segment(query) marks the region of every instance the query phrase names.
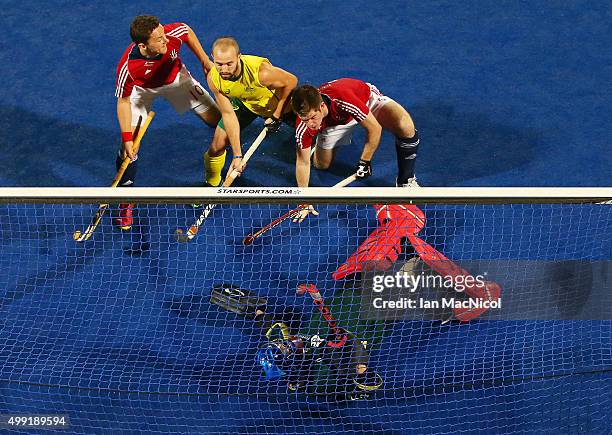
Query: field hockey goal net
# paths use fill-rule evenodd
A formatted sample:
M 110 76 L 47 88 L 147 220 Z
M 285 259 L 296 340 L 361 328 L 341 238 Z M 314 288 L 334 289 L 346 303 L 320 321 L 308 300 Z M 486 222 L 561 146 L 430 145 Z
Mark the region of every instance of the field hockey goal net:
M 612 383 L 612 268 L 612 189 L 608 188 L 379 188 L 254 188 L 221 189 L 177 188 L 0 188 L 0 384 L 0 415 L 66 414 L 77 431 L 142 430 L 299 433 L 305 431 L 340 432 L 516 432 L 527 431 L 604 433 L 608 430 Z

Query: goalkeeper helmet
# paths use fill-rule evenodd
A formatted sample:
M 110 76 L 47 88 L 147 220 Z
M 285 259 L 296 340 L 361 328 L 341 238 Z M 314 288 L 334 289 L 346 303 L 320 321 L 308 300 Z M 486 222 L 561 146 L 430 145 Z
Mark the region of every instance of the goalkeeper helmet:
M 286 374 L 283 368 L 286 370 L 290 363 L 295 351 L 295 344 L 290 340 L 275 340 L 268 343 L 263 347 L 259 349 L 256 355 L 256 361 L 262 366 L 266 380 L 274 380 L 279 378 Z

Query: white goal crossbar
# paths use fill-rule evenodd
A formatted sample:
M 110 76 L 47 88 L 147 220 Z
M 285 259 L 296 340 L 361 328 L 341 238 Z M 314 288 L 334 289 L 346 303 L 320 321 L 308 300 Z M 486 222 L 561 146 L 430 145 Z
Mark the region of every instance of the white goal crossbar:
M 612 201 L 612 187 L 563 187 L 557 188 L 543 187 L 429 187 L 412 189 L 388 187 L 376 188 L 365 187 L 341 188 L 311 187 L 307 188 L 285 187 L 246 187 L 224 188 L 174 187 L 143 187 L 124 189 L 101 187 L 29 187 L 25 188 L 0 188 L 0 203 L 23 202 L 77 203 L 98 202 L 116 202 L 126 199 L 141 203 L 151 202 L 172 203 L 209 202 L 220 203 L 263 203 L 267 202 L 290 203 L 312 202 L 321 203 L 347 202 L 369 204 L 381 202 L 436 203 L 598 203 Z

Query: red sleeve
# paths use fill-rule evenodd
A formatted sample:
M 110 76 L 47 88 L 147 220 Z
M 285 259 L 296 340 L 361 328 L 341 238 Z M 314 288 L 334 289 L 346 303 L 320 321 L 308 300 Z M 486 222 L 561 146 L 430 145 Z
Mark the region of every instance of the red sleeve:
M 128 57 L 124 56 L 120 61 L 117 67 L 116 74 L 116 89 L 115 96 L 118 98 L 122 98 L 127 97 L 131 95 L 134 84 L 134 80 L 130 73 L 128 65 Z
M 167 37 L 173 37 L 177 38 L 183 42 L 187 41 L 188 37 L 188 33 L 189 29 L 187 25 L 183 23 L 175 23 L 171 24 L 163 25 L 165 33 Z
M 300 120 L 299 117 L 296 117 L 296 126 L 295 133 L 296 143 L 296 147 L 302 149 L 307 149 L 312 146 L 312 142 L 317 132 L 312 130 L 307 127 L 305 123 Z
M 334 99 L 337 105 L 338 109 L 348 114 L 352 115 L 357 122 L 362 122 L 366 118 L 370 111 L 366 103 L 368 102 L 361 99 L 353 89 L 346 89 L 339 98 Z

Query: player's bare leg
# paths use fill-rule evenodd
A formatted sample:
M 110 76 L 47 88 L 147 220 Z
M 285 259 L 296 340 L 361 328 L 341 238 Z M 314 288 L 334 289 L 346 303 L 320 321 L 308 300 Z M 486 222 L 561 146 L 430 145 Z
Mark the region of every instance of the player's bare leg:
M 221 119 L 221 115 L 216 105 L 211 107 L 204 112 L 195 112 L 197 116 L 211 128 L 215 128 L 220 120 Z
M 415 164 L 419 142 L 419 138 L 412 119 L 408 113 L 401 105 L 394 101 L 391 101 L 386 104 L 376 113 L 375 117 L 384 129 L 389 131 L 394 134 L 398 163 L 398 176 L 396 182 L 396 186 L 417 187 L 415 173 Z
M 313 156 L 313 164 L 316 169 L 323 170 L 327 170 L 332 164 L 336 154 L 336 148 L 330 149 L 324 149 L 320 147 L 317 147 Z
M 415 129 L 413 121 L 409 114 L 401 105 L 394 101 L 390 101 L 377 111 L 375 117 L 382 127 L 392 133 L 397 137 L 412 137 L 415 133 Z

